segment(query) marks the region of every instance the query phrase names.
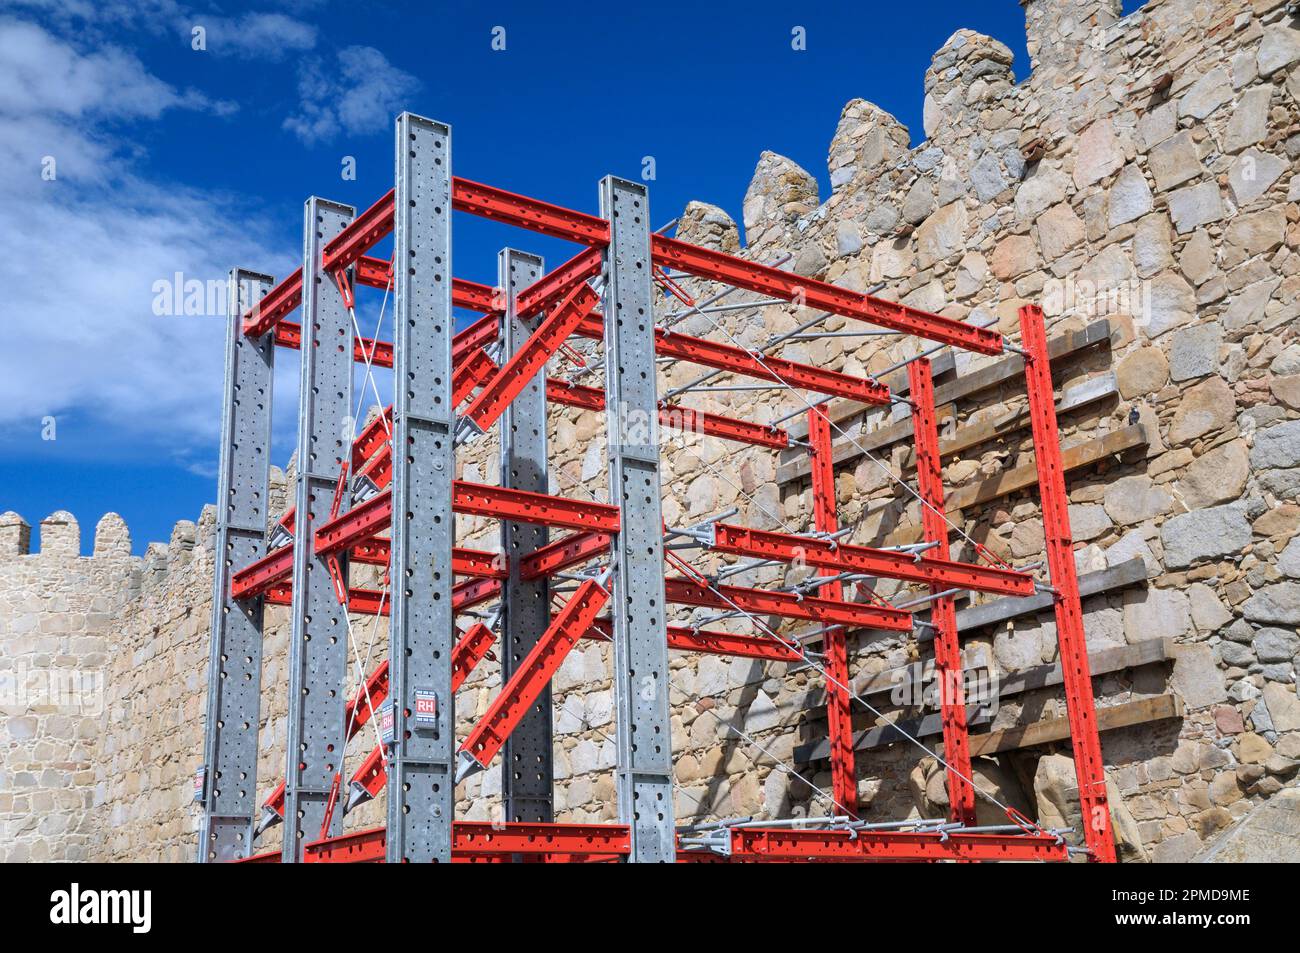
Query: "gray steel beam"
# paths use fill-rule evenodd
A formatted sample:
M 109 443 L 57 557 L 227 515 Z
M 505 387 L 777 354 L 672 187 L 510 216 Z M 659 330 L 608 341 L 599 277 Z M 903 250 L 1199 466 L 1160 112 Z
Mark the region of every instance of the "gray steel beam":
M 450 861 L 454 801 L 455 711 L 451 685 L 453 635 L 451 551 L 455 534 L 450 492 L 454 470 L 451 342 L 455 323 L 451 308 L 451 127 L 404 112 L 396 122 L 394 316 L 395 381 L 393 411 L 394 461 L 392 482 L 390 676 L 393 727 L 388 768 L 387 859 L 389 863 Z
M 285 827 L 282 852 L 283 862 L 301 861 L 303 844 L 319 838 L 331 785 L 344 753 L 338 746 L 343 729 L 348 641 L 347 616 L 336 595 L 326 559 L 314 555 L 313 537 L 316 526 L 328 518 L 340 470 L 351 451 L 352 417 L 353 325 L 336 284 L 320 269 L 320 249 L 354 219 L 355 209 L 312 196 L 305 206 L 301 362 L 289 677 L 289 711 L 286 776 Z M 327 835 L 339 832 L 343 812 L 335 811 Z
M 553 819 L 553 764 L 552 697 L 549 683 L 509 736 L 502 750 L 502 800 L 504 821 L 550 823 Z M 510 576 L 504 583 L 501 622 L 503 636 L 502 681 L 507 681 L 550 624 L 549 587 L 546 577 L 530 581 L 520 579 L 520 560 L 549 542 L 546 526 L 502 521 L 502 547 Z M 501 418 L 501 484 L 506 487 L 541 493 L 548 493 L 546 374 L 540 371 L 509 405 Z M 528 340 L 543 316 L 524 321 L 515 314 L 515 294 L 542 276 L 545 265 L 540 257 L 506 248 L 498 256 L 498 285 L 504 293 L 503 361 L 514 355 Z
M 202 794 L 204 813 L 198 853 L 200 862 L 222 862 L 249 856 L 257 811 L 256 796 L 263 617 L 262 597 L 237 602 L 230 597 L 231 574 L 262 557 L 265 552 L 274 349 L 272 332 L 253 340 L 242 334 L 242 315 L 269 292 L 273 278 L 237 269 L 230 272 L 227 298 L 228 310 L 218 489 L 210 651 Z
M 620 507 L 621 527 L 613 548 L 613 591 L 614 674 L 618 760 L 616 777 L 620 819 L 632 828 L 631 862 L 675 862 L 675 845 L 671 737 L 668 700 L 669 670 L 666 633 L 653 302 L 647 190 L 642 184 L 607 176 L 600 185 L 601 214 L 610 222 L 611 241 L 604 255 L 604 332 L 610 501 Z

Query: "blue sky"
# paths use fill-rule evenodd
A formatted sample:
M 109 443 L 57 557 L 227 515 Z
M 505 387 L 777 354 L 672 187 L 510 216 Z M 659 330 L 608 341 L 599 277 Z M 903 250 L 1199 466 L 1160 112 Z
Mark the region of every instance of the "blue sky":
M 0 510 L 16 510 L 33 524 L 57 509 L 71 510 L 83 526 L 83 550 L 89 551 L 94 523 L 110 509 L 126 517 L 136 550 L 168 537 L 176 519 L 193 519 L 214 496 L 224 320 L 217 314 L 159 314 L 154 283 L 174 277 L 220 282 L 233 264 L 283 275 L 300 259 L 302 201 L 311 193 L 365 207 L 392 185 L 392 115 L 404 108 L 452 123 L 456 174 L 595 212 L 598 179 L 607 172 L 638 178 L 645 155 L 655 157 L 651 220 L 661 225 L 695 197 L 725 207 L 735 218 L 761 150 L 786 154 L 818 177 L 827 196 L 826 152 L 843 103 L 862 96 L 899 117 L 920 141 L 924 73 L 935 50 L 961 26 L 991 34 L 1013 48 L 1018 79 L 1028 73 L 1022 10 L 1017 0 L 933 0 L 917 4 L 658 3 L 528 4 L 468 2 L 378 5 L 297 0 L 213 6 L 172 0 L 0 0 L 0 246 L 7 342 L 0 358 Z M 497 248 L 512 243 L 561 262 L 573 248 L 460 215 L 455 221 L 456 275 L 492 284 Z M 277 371 L 275 460 L 283 466 L 293 446 L 297 354 L 281 351 Z M 807 50 L 791 50 L 791 30 L 805 27 Z M 372 324 L 379 301 L 365 297 L 359 315 Z M 345 156 L 355 158 L 356 180 L 341 177 Z M 491 48 L 495 27 L 505 30 L 505 51 Z M 203 27 L 206 50 L 193 50 L 194 27 Z

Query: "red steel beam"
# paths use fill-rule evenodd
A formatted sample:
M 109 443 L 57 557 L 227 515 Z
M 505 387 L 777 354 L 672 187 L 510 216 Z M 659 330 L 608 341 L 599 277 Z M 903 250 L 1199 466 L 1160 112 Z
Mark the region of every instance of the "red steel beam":
M 695 275 L 789 301 L 798 301 L 807 308 L 826 311 L 938 342 L 986 354 L 1000 354 L 1003 350 L 1001 334 L 993 330 L 975 327 L 962 322 L 767 266 L 654 233 L 651 238 L 653 260 L 656 264 L 670 266 Z
M 496 340 L 498 333 L 498 315 L 490 314 L 459 332 L 453 340 L 453 366 L 460 364 L 465 357 L 486 344 Z M 368 357 L 372 366 L 388 368 L 393 367 L 394 355 L 392 343 L 365 338 L 354 339 L 354 362 L 366 363 Z M 275 327 L 275 342 L 277 346 L 295 350 L 301 348 L 301 326 L 297 323 L 281 320 Z
M 602 252 L 600 248 L 590 248 L 583 251 L 550 273 L 539 279 L 519 293 L 516 298 L 516 309 L 520 318 L 528 318 L 551 307 L 567 295 L 571 287 L 600 273 L 602 266 Z
M 847 814 L 857 817 L 857 790 L 847 652 L 847 634 L 843 628 L 835 627 L 827 631 L 823 639 L 825 657 L 826 691 L 833 799 Z M 820 408 L 812 407 L 808 412 L 808 418 L 814 529 L 829 534 L 838 533 L 837 489 L 833 465 L 833 449 L 828 419 Z M 817 590 L 825 599 L 843 600 L 843 584 L 837 580 Z M 819 575 L 837 575 L 837 567 L 819 567 Z
M 588 580 L 580 586 L 529 651 L 460 747 L 461 762 L 457 771 L 457 782 L 463 777 L 465 766 L 479 771 L 488 765 L 560 666 L 566 656 L 592 624 L 609 598 L 609 592 L 595 580 Z
M 321 253 L 321 266 L 323 271 L 332 272 L 348 267 L 392 231 L 394 223 L 395 190 L 390 191 L 355 218 L 334 238 L 325 245 Z
M 579 323 L 589 314 L 599 301 L 597 293 L 586 283 L 578 283 L 538 326 L 528 339 L 499 369 L 472 400 L 462 415 L 475 425 L 480 432 L 485 432 L 500 416 L 508 405 L 545 365 L 547 361 L 563 344 Z
M 1034 590 L 1033 578 L 1029 574 L 925 556 L 919 559 L 913 555 L 840 542 L 835 540 L 810 538 L 722 523 L 717 523 L 713 550 L 741 556 L 805 563 L 814 567 L 953 588 L 1018 596 L 1032 595 Z
M 520 560 L 520 578 L 526 581 L 550 575 L 607 553 L 610 545 L 610 534 L 593 531 L 585 531 L 568 535 L 539 548 Z
M 393 367 L 393 346 L 390 342 L 373 340 L 368 338 L 354 338 L 353 346 L 354 362 L 365 364 L 370 357 L 370 363 L 377 367 Z M 279 347 L 296 350 L 301 349 L 301 326 L 296 323 L 282 320 L 274 326 L 275 344 Z
M 1020 309 L 1022 344 L 1027 353 L 1025 372 L 1048 562 L 1054 597 L 1057 634 L 1067 705 L 1067 711 L 1082 812 L 1085 841 L 1095 861 L 1113 863 L 1117 859 L 1109 809 L 1104 768 L 1077 579 L 1053 386 L 1042 308 L 1029 305 Z
M 451 689 L 453 694 L 458 690 L 470 673 L 489 653 L 496 637 L 490 628 L 477 622 L 458 641 L 453 651 Z M 376 796 L 386 783 L 387 778 L 384 752 L 381 745 L 376 745 L 351 777 L 349 784 L 349 795 L 344 808 L 345 813 Z
M 595 825 L 507 823 L 455 821 L 452 826 L 452 860 L 503 858 L 518 854 L 537 855 L 557 860 L 563 857 L 616 857 L 631 853 L 631 828 L 619 825 Z M 384 862 L 386 854 L 386 830 L 381 827 L 309 843 L 304 847 L 304 862 L 321 863 L 339 863 Z
M 701 411 L 662 401 L 659 405 L 658 418 L 661 425 L 681 432 L 696 433 L 774 449 L 785 449 L 789 447 L 789 436 L 785 430 L 771 425 L 765 425 Z M 574 384 L 551 377 L 547 382 L 547 397 L 550 402 L 593 411 L 605 410 L 605 395 L 602 389 Z
M 667 625 L 667 644 L 670 649 L 708 654 L 754 658 L 762 660 L 796 662 L 804 660 L 803 655 L 786 644 L 769 636 L 755 636 L 717 631 L 699 630 L 690 627 Z M 612 623 L 607 619 L 596 619 L 583 637 L 599 641 L 612 641 Z
M 498 597 L 501 590 L 501 581 L 496 579 L 472 578 L 453 586 L 453 612 L 458 613 Z M 361 588 L 351 588 L 348 593 L 349 603 L 349 612 L 362 615 L 389 615 L 391 606 L 381 591 Z M 274 605 L 292 605 L 292 587 L 290 583 L 280 583 L 271 587 L 264 596 L 266 603 Z
M 674 332 L 660 327 L 655 330 L 657 354 L 751 377 L 870 404 L 886 405 L 890 403 L 889 389 L 877 382 L 776 357 L 758 356 L 742 348 Z M 580 323 L 575 332 L 579 336 L 597 340 L 603 339 L 603 317 L 593 314 Z
M 915 832 L 795 830 L 788 829 L 736 828 L 731 830 L 731 860 L 736 861 L 913 861 L 1068 861 L 1066 843 L 1051 835 L 1014 835 L 950 833 L 945 837 L 939 833 Z
M 580 212 L 476 182 L 456 177 L 452 183 L 452 205 L 454 209 L 558 238 L 593 247 L 604 248 L 609 242 L 609 225 L 603 218 Z
M 921 337 L 982 353 L 998 354 L 1003 352 L 1002 337 L 995 330 L 973 327 L 962 322 L 760 264 L 654 233 L 651 237 L 653 262 L 695 275 Z M 466 179 L 452 179 L 452 208 L 599 249 L 609 245 L 609 225 L 604 219 Z M 364 252 L 392 229 L 392 191 L 361 215 L 353 225 L 327 246 L 323 259 L 331 270 L 359 260 Z M 252 337 L 262 335 L 301 303 L 301 271 L 286 279 L 244 316 L 244 332 Z M 592 269 L 592 255 L 554 279 L 549 287 L 560 286 L 575 273 Z M 545 307 L 530 297 L 529 307 Z M 538 289 L 537 298 L 543 300 L 546 286 Z
M 790 830 L 781 828 L 736 828 L 731 831 L 731 857 L 704 851 L 678 850 L 678 862 L 887 862 L 985 861 L 1064 862 L 1069 858 L 1065 844 L 1051 835 L 1015 835 L 911 832 Z M 584 825 L 472 822 L 457 821 L 452 824 L 453 860 L 502 859 L 517 854 L 533 855 L 545 860 L 604 860 L 630 854 L 630 828 L 620 825 Z M 382 863 L 386 855 L 386 829 L 375 828 L 308 843 L 304 850 L 304 863 Z
M 975 792 L 973 787 L 960 645 L 953 596 L 940 596 L 932 601 L 930 622 L 935 627 L 934 652 L 946 762 L 946 778 L 950 804 L 950 820 L 970 826 L 975 823 Z M 931 363 L 923 358 L 909 364 L 909 391 L 912 399 L 918 492 L 925 503 L 921 512 L 925 541 L 936 543 L 935 559 L 949 559 L 948 525 L 945 516 L 938 429 Z M 936 596 L 947 588 L 941 583 L 931 583 L 931 594 Z
M 748 613 L 814 621 L 829 625 L 837 624 L 861 628 L 876 628 L 894 631 L 911 631 L 911 614 L 905 611 L 866 604 L 802 596 L 796 594 L 730 586 L 709 587 L 685 577 L 671 577 L 665 580 L 666 598 L 669 603 L 725 609 L 737 609 Z

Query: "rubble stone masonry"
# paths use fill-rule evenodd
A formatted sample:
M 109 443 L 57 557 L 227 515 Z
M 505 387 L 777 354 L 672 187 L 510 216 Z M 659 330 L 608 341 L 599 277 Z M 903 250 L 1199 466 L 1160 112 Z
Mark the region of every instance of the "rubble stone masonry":
M 1010 50 L 996 39 L 962 29 L 941 47 L 924 77 L 924 141 L 866 100 L 846 104 L 829 145 L 830 195 L 794 161 L 765 151 L 743 201 L 743 230 L 717 207 L 692 202 L 678 224 L 684 238 L 767 262 L 785 254 L 793 271 L 1018 335 L 1017 308 L 1039 302 L 1048 314 L 1076 549 L 1117 831 L 1125 860 L 1189 861 L 1295 779 L 1300 759 L 1300 635 L 1300 176 L 1300 20 L 1285 0 L 1156 0 L 1121 18 L 1118 0 L 1026 0 L 1031 68 L 1018 83 Z M 93 556 L 80 557 L 76 521 L 61 512 L 43 522 L 36 554 L 25 522 L 7 513 L 0 526 L 0 859 L 193 860 L 198 819 L 191 778 L 201 759 L 214 527 L 211 508 L 135 559 L 124 524 L 111 513 L 97 526 Z M 674 653 L 670 685 L 679 819 L 827 813 L 822 678 L 813 667 Z M 1064 715 L 1052 615 L 978 597 L 958 605 L 967 664 L 997 685 L 996 706 L 975 721 L 977 785 L 1049 826 L 1079 825 L 1069 747 L 1053 721 Z M 1014 357 L 935 356 L 954 558 L 977 559 L 968 538 L 1019 564 L 1035 562 L 1044 547 L 1023 390 Z M 806 458 L 691 436 L 664 444 L 664 519 L 677 527 L 736 506 L 740 524 L 802 532 L 811 524 Z M 554 681 L 557 814 L 562 821 L 612 821 L 614 748 L 609 646 L 585 642 L 567 658 Z M 913 478 L 907 417 L 838 404 L 839 517 L 856 542 L 885 546 L 919 537 L 918 506 L 894 481 Z M 943 812 L 942 770 L 912 744 L 880 744 L 857 752 L 860 799 L 870 820 Z M 604 416 L 561 408 L 551 410 L 552 492 L 604 499 Z M 888 718 L 925 715 L 888 690 L 889 673 L 930 657 L 928 641 L 862 632 L 850 639 L 857 690 Z M 283 777 L 287 640 L 285 609 L 267 610 L 259 792 Z M 789 341 L 781 355 L 857 375 L 880 374 L 923 344 L 879 335 Z M 681 331 L 754 347 L 812 316 L 788 305 L 666 319 Z M 789 391 L 701 391 L 681 397 L 688 406 L 769 422 L 803 405 Z M 483 662 L 456 699 L 462 730 L 482 714 L 501 683 L 495 662 Z M 461 786 L 459 816 L 490 820 L 499 809 L 496 765 Z M 495 483 L 498 451 L 489 436 L 460 453 L 459 476 Z M 384 621 L 354 619 L 354 653 L 372 666 L 387 651 Z M 457 517 L 465 545 L 500 546 L 495 521 Z M 739 584 L 794 583 L 802 571 L 769 566 L 730 579 Z M 678 364 L 661 370 L 661 391 L 691 382 L 701 370 Z M 349 830 L 382 822 L 382 799 L 348 815 Z M 912 590 L 881 580 L 875 593 L 902 602 Z M 350 768 L 374 745 L 368 733 L 349 749 Z M 551 372 L 599 383 L 560 360 Z M 272 486 L 282 508 L 287 475 L 275 469 Z M 860 708 L 857 726 L 871 729 L 882 716 Z

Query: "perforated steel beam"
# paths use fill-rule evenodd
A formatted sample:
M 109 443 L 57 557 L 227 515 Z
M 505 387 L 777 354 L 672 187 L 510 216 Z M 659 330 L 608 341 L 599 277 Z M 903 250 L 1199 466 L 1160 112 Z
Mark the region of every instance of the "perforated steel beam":
M 328 517 L 340 471 L 351 452 L 351 414 L 353 335 L 352 322 L 337 286 L 320 269 L 320 248 L 351 221 L 355 209 L 314 197 L 307 201 L 305 212 L 302 310 L 305 333 L 302 339 L 294 535 L 294 551 L 289 672 L 289 703 L 286 776 L 286 825 L 282 853 L 284 862 L 301 861 L 303 843 L 319 838 L 333 777 L 342 754 L 337 748 L 345 703 L 343 688 L 347 656 L 346 616 L 338 601 L 325 558 L 314 554 L 314 525 Z M 337 816 L 330 830 L 336 832 Z
M 658 431 L 658 411 L 647 189 L 643 185 L 607 176 L 600 184 L 600 212 L 609 225 L 610 240 L 604 254 L 604 335 L 609 453 L 609 487 L 611 502 L 620 507 L 620 527 L 612 548 L 614 576 L 612 605 L 617 742 L 616 782 L 620 819 L 632 829 L 631 861 L 672 863 L 676 859 L 669 707 L 669 676 L 664 591 Z
M 975 795 L 972 778 L 961 652 L 954 601 L 951 595 L 938 595 L 945 591 L 942 584 L 932 584 L 931 623 L 934 627 L 935 676 L 938 685 L 951 820 L 968 825 L 975 824 Z M 935 558 L 947 560 L 950 554 L 943 490 L 938 429 L 931 362 L 923 357 L 908 366 L 911 399 L 913 403 L 913 428 L 916 458 L 918 492 L 926 504 L 921 513 L 925 541 L 937 545 L 933 551 Z
M 450 555 L 453 546 L 452 479 L 454 469 L 452 384 L 451 127 L 404 112 L 396 122 L 394 262 L 394 435 L 390 579 L 392 583 L 390 653 L 393 741 L 390 755 L 386 853 L 389 862 L 451 861 L 454 796 L 452 773 L 455 746 L 454 695 L 451 688 L 454 625 Z
M 552 695 L 548 680 L 507 739 L 502 750 L 502 807 L 505 822 L 551 822 L 553 818 L 553 750 Z M 549 584 L 546 577 L 527 579 L 522 574 L 522 561 L 549 543 L 549 531 L 544 525 L 507 521 L 501 523 L 502 552 L 506 555 L 508 576 L 503 585 L 501 628 L 503 635 L 502 682 L 506 684 L 550 625 Z M 536 493 L 548 493 L 547 400 L 545 372 L 532 374 L 503 412 L 500 419 L 501 485 Z M 532 338 L 543 318 L 539 313 L 528 319 L 519 314 L 518 295 L 544 276 L 543 258 L 507 248 L 498 255 L 498 287 L 503 290 L 504 308 L 501 337 L 507 366 Z
M 236 602 L 230 594 L 229 580 L 234 568 L 259 559 L 265 549 L 274 345 L 271 334 L 249 339 L 242 332 L 242 314 L 265 297 L 273 284 L 271 277 L 234 269 L 229 276 L 224 394 L 223 398 L 213 592 L 204 759 L 203 821 L 199 844 L 199 862 L 224 861 L 250 856 L 255 819 L 263 616 L 262 599 Z
M 826 632 L 824 639 L 828 732 L 831 752 L 832 794 L 840 810 L 852 816 L 857 815 L 857 784 L 853 745 L 853 734 L 846 629 L 834 626 Z M 812 407 L 807 414 L 809 436 L 814 530 L 830 535 L 839 532 L 837 509 L 837 489 L 833 465 L 833 451 L 829 420 L 820 408 Z M 843 599 L 843 584 L 837 580 L 818 589 L 822 597 L 834 600 Z M 819 568 L 819 576 L 837 576 L 837 568 Z
M 1030 305 L 1019 309 L 1022 343 L 1026 352 L 1026 383 L 1044 527 L 1047 559 L 1053 588 L 1058 641 L 1086 843 L 1095 861 L 1115 863 L 1116 853 L 1106 787 L 1104 767 L 1074 557 L 1050 363 L 1042 308 Z

